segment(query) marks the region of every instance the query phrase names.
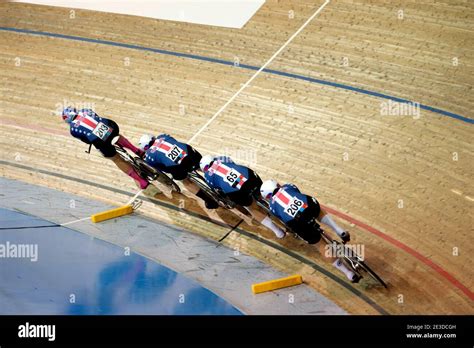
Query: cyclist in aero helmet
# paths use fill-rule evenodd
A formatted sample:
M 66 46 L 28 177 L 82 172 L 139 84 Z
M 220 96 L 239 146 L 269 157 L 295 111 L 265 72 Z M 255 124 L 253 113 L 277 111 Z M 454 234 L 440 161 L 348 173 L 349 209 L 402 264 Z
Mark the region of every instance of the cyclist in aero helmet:
M 180 142 L 168 134 L 163 134 L 156 136 L 148 134 L 143 134 L 139 141 L 139 148 L 145 152 L 144 160 L 153 167 L 163 172 L 171 174 L 174 180 L 180 180 L 188 191 L 200 198 L 205 202 L 206 208 L 211 209 L 216 209 L 219 205 L 193 182 L 187 178 L 189 172 L 199 168 L 199 163 L 202 157 L 200 153 L 190 145 Z
M 138 174 L 130 164 L 126 162 L 118 155 L 111 139 L 118 137 L 117 144 L 124 148 L 128 149 L 139 156 L 144 156 L 143 151 L 136 147 L 123 136 L 119 134 L 119 126 L 112 120 L 98 116 L 92 109 L 82 109 L 78 111 L 72 107 L 66 107 L 62 113 L 62 118 L 69 126 L 71 135 L 87 144 L 92 144 L 95 148 L 101 152 L 103 156 L 112 160 L 118 168 L 132 178 L 143 191 L 145 195 L 153 196 L 160 192 L 157 188 L 141 177 Z
M 206 182 L 212 187 L 219 191 L 236 204 L 246 209 L 252 216 L 257 221 L 269 229 L 279 238 L 283 238 L 286 234 L 276 225 L 272 221 L 260 207 L 256 204 L 254 196 L 258 191 L 262 182 L 260 178 L 252 169 L 235 163 L 228 157 L 221 156 L 217 157 L 206 155 L 201 159 L 200 164 L 201 169 L 205 175 Z
M 346 243 L 351 239 L 349 233 L 340 227 L 320 205 L 316 198 L 303 194 L 295 185 L 291 184 L 280 185 L 274 180 L 267 180 L 260 186 L 260 194 L 269 204 L 270 210 L 273 215 L 283 222 L 286 226 L 309 244 L 316 244 L 321 240 L 321 234 L 311 227 L 311 223 L 314 219 L 327 225 Z M 344 263 L 340 259 L 332 258 L 334 261 L 333 265 L 347 276 L 347 278 L 353 282 L 358 282 L 361 278 L 346 267 Z

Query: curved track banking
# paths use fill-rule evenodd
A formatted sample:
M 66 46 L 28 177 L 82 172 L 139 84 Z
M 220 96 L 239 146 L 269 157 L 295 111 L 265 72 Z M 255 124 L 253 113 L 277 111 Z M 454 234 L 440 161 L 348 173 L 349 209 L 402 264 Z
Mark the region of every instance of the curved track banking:
M 340 1 L 333 1 L 309 27 L 250 85 L 198 139 L 196 146 L 203 152 L 225 152 L 239 150 L 254 156 L 239 158 L 254 167 L 262 177 L 274 177 L 281 181 L 293 181 L 306 192 L 315 194 L 354 236 L 354 242 L 366 245 L 368 262 L 390 283 L 386 292 L 366 282 L 354 288 L 333 273 L 314 250 L 291 239 L 275 243 L 264 229 L 246 225 L 224 242 L 260 258 L 282 270 L 302 272 L 310 285 L 351 313 L 473 313 L 472 234 L 472 221 L 474 148 L 470 138 L 474 101 L 469 92 L 472 87 L 472 23 L 469 19 L 474 10 L 469 4 L 454 0 L 449 7 L 428 0 L 412 4 L 383 4 L 371 1 Z M 41 184 L 104 200 L 121 199 L 134 189 L 128 179 L 120 176 L 97 155 L 85 156 L 75 140 L 57 135 L 67 134 L 52 116 L 63 100 L 92 103 L 99 113 L 116 119 L 125 134 L 133 139 L 152 127 L 187 140 L 290 35 L 319 5 L 313 1 L 285 2 L 268 1 L 241 31 L 77 10 L 78 22 L 70 21 L 64 9 L 15 4 L 0 4 L 8 15 L 0 20 L 0 34 L 5 40 L 0 60 L 2 82 L 1 142 L 3 162 L 2 175 L 30 181 L 32 172 Z M 187 218 L 174 206 L 183 203 L 175 196 L 145 209 L 151 215 L 215 239 L 226 233 L 222 226 L 234 225 L 234 219 L 222 212 L 207 213 L 186 198 Z M 388 100 L 405 103 L 420 102 L 421 116 L 381 116 L 381 106 Z M 402 22 L 397 19 L 397 8 L 403 6 L 407 17 Z M 74 178 L 83 183 L 71 188 L 66 178 Z M 8 140 L 16 136 L 28 139 L 27 144 Z M 291 9 L 298 15 L 291 22 L 285 14 Z M 461 63 L 452 67 L 453 54 Z M 234 65 L 233 56 L 239 58 L 238 69 Z M 64 165 L 73 158 L 74 166 Z M 99 191 L 89 189 L 92 182 Z M 343 57 L 349 64 L 340 64 Z
M 65 39 L 70 40 L 86 42 L 144 51 L 197 60 L 230 66 L 235 66 L 235 62 L 231 61 L 227 61 L 210 57 L 201 56 L 157 49 L 131 44 L 94 39 L 48 32 L 36 31 L 18 28 L 6 27 L 0 27 L 0 30 L 33 35 Z M 301 80 L 351 91 L 376 97 L 403 103 L 415 103 L 413 101 L 381 93 L 363 89 L 339 83 L 312 78 L 308 76 L 299 75 L 277 70 L 269 69 L 263 69 L 263 72 L 267 73 Z M 474 120 L 455 113 L 439 109 L 428 105 L 420 104 L 420 108 L 435 113 L 446 116 L 468 123 L 474 124 Z M 259 70 L 261 67 L 242 64 L 240 64 L 236 67 L 251 70 Z
M 230 225 L 201 214 L 156 199 L 152 199 L 145 197 L 139 197 L 141 199 L 175 211 L 187 213 L 185 214 L 225 227 L 230 228 L 237 232 L 246 236 L 251 239 L 267 245 L 313 268 L 317 271 L 325 275 L 358 297 L 376 310 L 380 314 L 390 314 L 384 308 L 375 303 L 372 299 L 361 292 L 355 286 L 343 281 L 331 271 L 326 270 L 313 261 L 278 244 L 261 237 L 252 232 L 247 231 L 240 228 L 234 228 Z M 471 299 L 473 299 L 473 293 L 451 275 L 425 257 L 409 247 L 398 241 L 373 228 L 346 215 L 328 207 L 324 207 L 331 212 L 330 213 L 343 218 L 348 221 L 362 227 L 364 229 L 377 235 L 410 254 L 437 271 L 442 276 L 449 280 L 455 286 L 465 293 Z M 91 181 L 39 169 L 34 168 L 19 164 L 0 160 L 0 164 L 26 170 L 30 172 L 35 172 L 67 180 L 73 182 L 122 194 L 130 197 L 134 197 L 135 193 L 95 183 Z M 55 225 L 41 226 L 37 226 L 34 228 L 51 227 L 61 227 L 60 223 Z
M 472 300 L 474 300 L 474 293 L 441 267 L 410 247 L 376 229 L 345 214 L 331 208 L 325 207 L 333 214 L 370 232 L 388 241 L 392 244 L 414 256 L 422 262 L 432 268 L 467 295 Z M 91 39 L 54 33 L 39 32 L 15 28 L 6 28 L 0 27 L 1 30 L 11 31 L 21 33 L 66 39 L 108 45 L 125 48 L 147 51 L 179 57 L 194 59 L 231 66 L 234 66 L 234 62 L 205 57 L 155 49 L 137 45 Z M 341 84 L 315 79 L 305 76 L 297 75 L 275 70 L 265 69 L 263 71 L 268 73 L 307 81 L 344 89 L 368 95 L 404 103 L 411 103 L 412 101 L 380 93 L 357 88 Z M 454 113 L 426 105 L 420 104 L 420 108 L 465 122 L 473 124 L 474 120 Z M 239 65 L 240 68 L 254 70 L 258 70 L 259 67 L 244 65 Z
M 360 298 L 376 310 L 379 314 L 390 314 L 368 297 L 362 293 L 355 287 L 343 281 L 332 272 L 328 271 L 317 264 L 313 261 L 300 255 L 277 244 L 252 233 L 239 228 L 233 230 L 254 240 L 267 245 L 284 253 L 299 261 L 308 265 L 317 271 L 325 275 Z M 65 179 L 69 181 L 82 183 L 92 187 L 99 188 L 131 197 L 135 197 L 135 193 L 129 192 L 78 178 L 68 176 L 34 168 L 14 163 L 10 163 L 5 161 L 0 161 L 0 164 L 11 166 L 27 170 L 31 172 L 36 172 L 59 178 Z M 140 197 L 140 199 L 157 204 L 168 209 L 185 213 L 191 216 L 229 228 L 233 228 L 233 226 L 229 225 L 192 211 L 158 200 L 145 197 Z M 61 223 L 56 225 L 40 226 L 34 228 L 51 227 L 62 227 Z

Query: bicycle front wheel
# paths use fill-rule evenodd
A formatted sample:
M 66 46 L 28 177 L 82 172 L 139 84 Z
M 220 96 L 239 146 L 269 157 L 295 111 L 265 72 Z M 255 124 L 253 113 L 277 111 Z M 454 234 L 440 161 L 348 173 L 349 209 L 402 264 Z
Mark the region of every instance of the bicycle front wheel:
M 363 261 L 357 261 L 357 263 L 360 267 L 363 270 L 368 274 L 375 280 L 385 287 L 386 288 L 388 288 L 387 284 Z

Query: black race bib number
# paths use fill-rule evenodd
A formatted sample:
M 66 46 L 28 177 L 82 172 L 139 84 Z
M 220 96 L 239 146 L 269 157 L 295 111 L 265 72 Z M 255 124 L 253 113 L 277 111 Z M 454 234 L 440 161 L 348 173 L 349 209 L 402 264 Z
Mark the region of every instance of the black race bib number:
M 241 174 L 233 169 L 231 169 L 225 176 L 225 180 L 228 184 L 232 186 L 241 175 Z
M 168 151 L 167 157 L 171 159 L 172 161 L 176 161 L 179 157 L 182 151 L 180 148 L 175 145 L 174 146 L 169 152 Z
M 97 126 L 95 128 L 92 133 L 102 140 L 106 140 L 108 136 L 112 133 L 112 128 L 108 127 L 108 126 L 101 122 L 99 122 Z
M 295 197 L 294 197 L 292 203 L 291 201 L 285 209 L 285 212 L 289 215 L 294 218 L 304 204 L 304 202 Z
M 238 176 L 236 172 L 231 171 L 227 176 L 226 178 L 228 182 L 233 184 L 237 178 Z

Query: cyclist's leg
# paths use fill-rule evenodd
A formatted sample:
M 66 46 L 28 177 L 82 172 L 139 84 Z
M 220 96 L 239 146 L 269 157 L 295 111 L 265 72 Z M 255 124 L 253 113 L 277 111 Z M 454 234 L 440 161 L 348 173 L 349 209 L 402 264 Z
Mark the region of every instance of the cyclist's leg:
M 344 273 L 347 278 L 352 282 L 357 282 L 361 279 L 359 275 L 355 273 L 346 266 L 342 260 L 342 258 L 334 258 L 334 262 L 332 264 L 335 268 Z
M 120 170 L 121 170 L 136 181 L 137 185 L 142 189 L 146 189 L 148 187 L 149 183 L 149 182 L 141 177 L 140 177 L 131 164 L 130 164 L 124 160 L 117 154 L 114 155 L 114 156 L 110 158 Z
M 319 249 L 322 255 L 328 259 L 336 269 L 340 271 L 352 282 L 356 282 L 361 278 L 343 263 L 338 247 L 336 246 L 341 244 L 332 244 L 332 237 L 325 235 L 331 243 L 329 244 L 323 243 L 319 243 Z M 321 236 L 320 232 L 308 226 L 308 221 L 311 221 L 319 212 L 316 206 L 310 205 L 301 220 L 297 222 L 293 221 L 294 225 L 288 226 L 294 231 L 303 231 L 303 233 L 299 235 L 310 244 L 317 244 L 321 239 L 324 240 Z
M 320 212 L 318 217 L 318 221 L 327 225 L 340 237 L 345 241 L 349 241 L 350 235 L 349 237 L 349 233 L 339 226 L 326 211 L 322 208 L 320 208 Z M 317 200 L 313 198 L 316 202 L 317 202 Z M 319 207 L 319 202 L 318 205 Z
M 323 254 L 334 267 L 340 271 L 352 282 L 357 282 L 360 280 L 360 276 L 351 269 L 347 267 L 343 261 L 342 254 L 344 252 L 342 249 L 338 249 L 337 246 L 342 246 L 342 244 L 329 244 L 321 243 L 323 248 L 321 251 Z M 326 236 L 332 243 L 333 239 L 330 236 L 326 235 Z
M 112 133 L 109 137 L 105 142 L 108 145 L 112 146 L 112 142 L 115 141 L 117 145 L 130 150 L 137 155 L 141 157 L 144 155 L 144 151 L 136 147 L 127 139 L 124 136 L 120 135 L 120 129 L 118 125 L 115 121 L 111 120 L 108 120 L 108 125 L 113 129 Z
M 262 208 L 257 205 L 256 201 L 252 199 L 251 204 L 244 207 L 250 212 L 250 213 L 254 219 L 272 231 L 276 236 L 276 237 L 280 239 L 285 237 L 286 233 L 275 224 Z
M 257 205 L 253 193 L 259 190 L 260 186 L 262 185 L 262 181 L 258 175 L 250 169 L 249 171 L 249 177 L 246 183 L 242 186 L 240 190 L 232 193 L 228 195 L 231 200 L 237 204 L 237 206 L 244 207 L 245 210 L 249 212 L 252 218 L 270 230 L 280 239 L 285 237 L 286 233 L 274 223 L 264 210 Z M 235 212 L 240 216 L 242 215 Z
M 210 209 L 214 209 L 218 208 L 218 203 L 216 202 L 210 197 L 196 184 L 189 179 L 187 178 L 186 178 L 181 181 L 186 189 L 195 196 L 201 199 L 205 202 L 206 208 Z
M 347 278 L 352 281 L 357 281 L 357 275 L 342 262 L 342 255 L 338 253 L 343 252 L 343 251 L 337 248 L 337 245 L 343 245 L 341 244 L 328 244 L 324 243 L 320 243 L 320 252 L 327 258 L 329 262 L 331 262 L 334 267 L 346 275 Z M 330 242 L 332 243 L 333 239 L 330 236 L 326 235 Z
M 117 141 L 117 144 L 122 147 L 130 150 L 137 155 L 141 157 L 143 157 L 144 153 L 144 151 L 137 147 L 132 144 L 128 139 L 123 136 L 119 134 L 119 137 Z
M 239 191 L 228 194 L 229 198 L 239 206 L 244 207 L 245 210 L 249 212 L 253 219 L 272 231 L 278 239 L 284 238 L 286 234 L 283 230 L 276 225 L 267 214 L 267 212 L 257 205 L 253 193 L 258 191 L 262 183 L 262 181 L 258 174 L 251 170 L 249 170 L 249 176 L 247 181 Z
M 105 141 L 98 140 L 93 143 L 94 147 L 101 152 L 104 157 L 109 159 L 113 161 L 116 166 L 123 172 L 129 176 L 134 179 L 137 184 L 141 189 L 145 189 L 149 185 L 148 181 L 140 177 L 133 167 L 121 157 L 117 152 L 114 145 L 112 145 L 111 141 L 118 133 L 118 126 L 115 122 L 111 122 L 112 127 L 114 127 L 114 130 L 108 140 L 104 142 Z
M 182 180 L 183 185 L 186 189 L 188 191 L 194 195 L 198 195 L 196 194 L 201 190 L 200 187 L 190 180 L 191 179 L 185 178 L 187 179 Z
M 188 174 L 192 171 L 199 167 L 199 163 L 202 157 L 200 153 L 191 146 L 187 144 L 188 155 L 182 160 L 181 164 L 171 167 L 169 172 L 173 177 L 174 180 L 178 180 L 182 182 L 187 191 L 188 191 L 195 196 L 201 199 L 205 202 L 206 208 L 210 209 L 214 209 L 218 208 L 218 203 L 210 197 L 196 184 L 188 178 Z

